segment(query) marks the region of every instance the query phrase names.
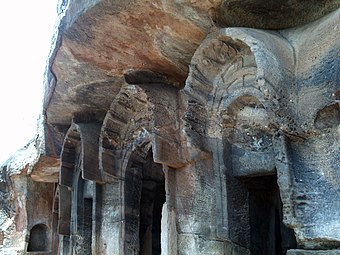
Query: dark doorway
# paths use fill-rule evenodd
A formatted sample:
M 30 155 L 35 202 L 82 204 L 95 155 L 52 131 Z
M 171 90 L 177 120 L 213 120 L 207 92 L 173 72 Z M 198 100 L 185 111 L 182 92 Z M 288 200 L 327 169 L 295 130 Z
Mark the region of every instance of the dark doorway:
M 62 244 L 61 250 L 63 253 L 61 254 L 70 254 L 70 236 L 61 236 Z
M 126 173 L 125 184 L 125 231 L 126 235 L 125 240 L 126 245 L 125 252 L 127 254 L 154 255 L 161 255 L 161 226 L 162 208 L 165 201 L 165 186 L 164 175 L 162 165 L 153 162 L 152 152 L 150 151 L 144 160 L 136 160 L 132 162 Z
M 84 201 L 83 214 L 83 225 L 82 234 L 84 239 L 83 243 L 83 247 L 86 252 L 88 252 L 88 254 L 92 254 L 92 215 L 93 203 L 93 199 L 91 198 L 84 198 L 83 203 Z
M 245 179 L 244 181 L 249 192 L 249 213 L 250 235 L 250 251 L 252 255 L 281 255 L 286 254 L 287 250 L 290 249 L 296 248 L 296 240 L 293 231 L 285 226 L 282 222 L 282 204 L 280 198 L 279 189 L 277 183 L 277 179 L 276 175 L 271 175 L 267 176 L 255 177 Z
M 143 181 L 143 185 L 141 198 L 140 205 L 140 227 L 139 231 L 140 247 L 140 255 L 161 255 L 161 225 L 162 207 L 165 202 L 165 189 L 164 184 L 147 180 Z
M 38 224 L 34 226 L 33 226 L 31 230 L 30 231 L 29 244 L 28 242 L 27 252 L 46 252 L 50 249 L 49 248 L 48 227 L 44 224 Z
M 77 218 L 77 223 L 74 234 L 78 235 L 82 238 L 75 244 L 78 245 L 78 249 L 81 250 L 82 254 L 92 254 L 92 217 L 93 201 L 92 197 L 88 195 L 87 189 L 87 185 L 85 184 L 89 181 L 84 180 L 81 175 L 81 171 L 80 170 L 76 179 L 78 179 L 77 186 L 76 201 L 76 215 L 73 216 Z

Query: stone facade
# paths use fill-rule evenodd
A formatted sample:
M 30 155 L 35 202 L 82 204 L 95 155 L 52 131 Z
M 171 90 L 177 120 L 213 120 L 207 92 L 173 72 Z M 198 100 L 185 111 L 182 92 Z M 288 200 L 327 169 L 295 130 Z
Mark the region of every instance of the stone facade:
M 39 157 L 13 174 L 9 163 L 5 168 L 0 184 L 1 206 L 0 250 L 5 254 L 45 254 L 186 255 L 209 255 L 340 254 L 340 132 L 339 3 L 335 1 L 235 1 L 73 1 L 60 3 L 60 14 L 62 18 L 46 74 L 46 91 L 44 107 L 43 142 L 38 145 Z

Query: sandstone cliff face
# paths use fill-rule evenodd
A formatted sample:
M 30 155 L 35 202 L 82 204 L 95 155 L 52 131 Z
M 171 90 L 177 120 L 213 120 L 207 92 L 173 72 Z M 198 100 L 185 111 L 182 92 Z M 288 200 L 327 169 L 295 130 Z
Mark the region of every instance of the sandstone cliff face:
M 339 93 L 340 87 L 338 52 L 339 46 L 339 5 L 338 1 L 296 1 L 210 0 L 204 1 L 86 0 L 72 0 L 59 2 L 61 21 L 47 70 L 44 107 L 43 142 L 34 149 L 30 160 L 21 160 L 15 173 L 8 172 L 6 179 L 0 182 L 1 207 L 0 250 L 7 254 L 22 252 L 40 252 L 44 254 L 251 254 L 324 254 L 317 249 L 330 249 L 327 254 L 337 254 L 340 243 L 339 199 L 340 125 Z
M 47 124 L 69 125 L 73 115 L 80 112 L 90 112 L 97 114 L 107 110 L 114 97 L 125 82 L 124 75 L 130 71 L 151 71 L 166 77 L 172 85 L 183 88 L 191 58 L 196 49 L 208 33 L 217 29 L 217 27 L 236 26 L 276 29 L 291 27 L 312 21 L 339 7 L 337 1 L 318 1 L 314 3 L 303 1 L 274 2 L 260 1 L 142 1 L 135 1 L 88 1 L 84 3 L 79 1 L 72 1 L 64 4 L 67 8 L 61 24 L 58 45 L 51 63 L 51 70 L 57 80 L 48 85 L 52 87 L 47 90 L 46 101 L 45 105 Z

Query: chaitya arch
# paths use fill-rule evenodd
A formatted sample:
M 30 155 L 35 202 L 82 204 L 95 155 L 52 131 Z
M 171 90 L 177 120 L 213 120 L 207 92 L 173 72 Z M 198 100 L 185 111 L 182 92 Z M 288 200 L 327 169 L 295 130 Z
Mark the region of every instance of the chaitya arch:
M 247 249 L 252 253 L 268 249 L 268 254 L 283 252 L 296 246 L 294 236 L 282 223 L 284 217 L 282 212 L 279 189 L 276 183 L 281 176 L 281 169 L 277 170 L 276 159 L 276 145 L 275 138 L 279 133 L 280 120 L 276 119 L 280 105 L 279 100 L 281 96 L 280 87 L 291 81 L 292 71 L 289 65 L 293 63 L 293 57 L 290 45 L 277 34 L 247 29 L 235 29 L 231 28 L 222 30 L 208 36 L 195 53 L 190 65 L 190 72 L 184 90 L 187 102 L 187 108 L 184 119 L 188 126 L 186 131 L 193 144 L 202 150 L 211 151 L 216 183 L 218 187 L 215 196 L 217 214 L 216 219 L 216 235 Z M 272 240 L 271 248 L 255 238 L 261 231 L 275 237 L 275 232 L 279 232 L 276 238 L 282 241 Z M 262 229 L 252 223 L 273 218 L 273 222 L 278 221 L 274 227 L 267 226 Z M 287 59 L 283 60 L 281 56 L 273 56 L 274 47 L 280 47 L 281 52 L 285 52 Z M 290 193 L 281 194 L 283 200 L 287 197 L 284 202 L 288 204 Z M 261 200 L 262 194 L 268 194 L 268 202 Z M 256 218 L 262 213 L 268 215 L 263 219 Z M 258 192 L 256 187 L 262 187 L 264 191 Z M 276 193 L 271 199 L 269 193 Z M 286 171 L 284 175 L 290 178 Z M 263 209 L 267 206 L 273 209 Z M 275 214 L 270 213 L 277 210 Z
M 106 1 L 62 1 L 59 9 L 59 22 L 45 72 L 45 88 L 43 108 L 36 137 L 3 166 L 0 178 L 0 252 L 11 253 L 81 255 L 192 255 L 255 255 L 340 254 L 340 117 L 339 0 L 263 1 L 256 0 Z
M 58 232 L 60 236 L 60 248 L 63 253 L 75 252 L 78 254 L 87 254 L 92 252 L 92 233 L 94 230 L 92 224 L 94 217 L 93 211 L 94 197 L 93 182 L 101 182 L 101 175 L 98 169 L 98 148 L 100 125 L 96 124 L 78 123 L 80 124 L 72 123 L 66 134 L 61 155 L 61 167 L 59 181 L 59 185 L 56 191 L 56 199 L 59 203 L 58 222 Z
M 104 120 L 101 132 L 100 146 L 101 150 L 101 166 L 107 183 L 102 186 L 103 204 L 103 211 L 111 207 L 115 212 L 111 219 L 103 219 L 106 223 L 102 225 L 103 233 L 111 232 L 111 236 L 107 236 L 105 249 L 116 254 L 161 254 L 161 226 L 162 208 L 165 201 L 165 190 L 164 175 L 162 165 L 154 162 L 152 146 L 153 136 L 153 106 L 150 102 L 146 93 L 140 87 L 133 85 L 125 85 L 121 90 L 112 104 Z M 110 205 L 105 203 L 107 201 L 116 201 Z M 116 221 L 114 226 L 108 222 Z
M 247 248 L 250 254 L 265 249 L 260 239 L 253 239 L 251 228 L 258 228 L 248 222 L 265 222 L 265 219 L 256 218 L 258 214 L 249 213 L 251 207 L 260 210 L 254 203 L 269 205 L 277 216 L 269 216 L 280 231 L 276 238 L 280 243 L 273 241 L 275 248 L 267 253 L 272 254 L 278 253 L 277 248 L 283 253 L 296 247 L 296 243 L 302 248 L 336 247 L 332 240 L 338 239 L 337 224 L 324 225 L 326 215 L 327 221 L 336 222 L 337 215 L 327 210 L 323 213 L 314 215 L 313 211 L 323 211 L 323 203 L 328 208 L 339 207 L 337 202 L 328 203 L 323 195 L 326 188 L 331 197 L 336 197 L 338 192 L 334 185 L 335 162 L 339 159 L 337 136 L 335 131 L 339 124 L 338 90 L 337 79 L 332 71 L 338 65 L 333 49 L 338 43 L 334 36 L 325 31 L 334 25 L 334 21 L 325 19 L 313 24 L 318 30 L 311 29 L 307 26 L 298 29 L 292 34 L 288 31 L 264 31 L 246 28 L 225 28 L 209 35 L 196 51 L 191 62 L 189 75 L 183 92 L 186 109 L 184 114 L 185 130 L 190 142 L 191 147 L 211 155 L 215 181 L 209 180 L 210 184 L 217 185 L 215 196 L 217 216 L 210 216 L 216 223 L 216 230 L 209 230 L 220 238 Z M 319 39 L 328 44 L 332 47 L 316 47 L 315 42 L 311 43 L 308 36 L 316 36 L 317 31 L 322 32 L 325 36 Z M 261 202 L 261 192 L 268 188 L 276 196 Z M 204 173 L 200 167 L 194 167 L 195 173 L 198 177 Z M 298 33 L 302 31 L 308 35 L 301 41 Z M 204 187 L 203 183 L 197 178 L 197 187 Z M 320 241 L 316 236 L 322 233 L 324 237 Z M 201 233 L 205 223 L 201 222 Z M 262 186 L 262 191 L 256 190 Z M 329 72 L 328 78 L 324 74 Z

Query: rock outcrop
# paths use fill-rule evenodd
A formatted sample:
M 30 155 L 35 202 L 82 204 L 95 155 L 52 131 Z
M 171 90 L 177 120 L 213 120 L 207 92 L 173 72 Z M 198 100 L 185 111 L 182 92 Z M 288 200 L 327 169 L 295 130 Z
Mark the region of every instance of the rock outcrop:
M 221 254 L 233 255 L 254 254 L 339 254 L 340 244 L 340 144 L 339 9 L 339 1 L 225 1 L 105 0 L 87 1 L 71 0 L 59 2 L 61 21 L 47 69 L 44 107 L 43 142 L 38 139 L 33 160 L 17 165 L 15 173 L 4 169 L 0 185 L 1 198 L 0 249 L 5 254 L 29 253 L 50 254 Z

